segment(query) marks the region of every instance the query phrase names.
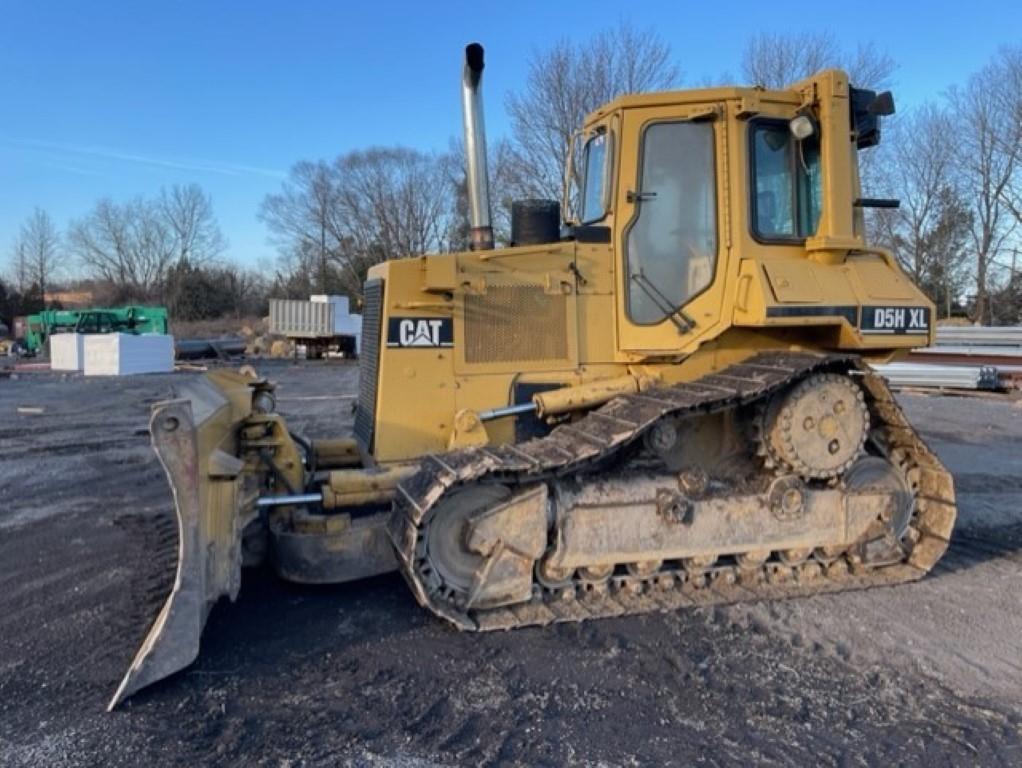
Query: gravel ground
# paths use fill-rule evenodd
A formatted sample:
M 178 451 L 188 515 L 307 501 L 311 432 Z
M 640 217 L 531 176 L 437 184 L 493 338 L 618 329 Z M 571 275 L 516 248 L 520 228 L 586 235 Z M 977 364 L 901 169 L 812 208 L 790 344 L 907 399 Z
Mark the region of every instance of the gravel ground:
M 102 710 L 146 629 L 137 607 L 156 585 L 146 580 L 173 536 L 166 488 L 146 435 L 148 407 L 194 373 L 99 381 L 55 374 L 25 374 L 0 381 L 0 764 L 5 766 L 154 765 L 379 766 L 453 764 L 587 765 L 873 764 L 882 761 L 909 765 L 1022 764 L 1022 451 L 1022 409 L 1009 402 L 947 397 L 903 396 L 908 414 L 956 475 L 961 515 L 948 556 L 926 580 L 903 587 L 775 603 L 752 604 L 483 635 L 460 634 L 421 611 L 396 575 L 327 589 L 288 585 L 261 571 L 248 572 L 238 603 L 217 605 L 210 618 L 196 664 L 135 697 L 113 715 Z M 277 363 L 259 366 L 282 384 L 279 407 L 296 428 L 315 437 L 348 433 L 358 368 L 349 364 Z M 17 406 L 42 406 L 43 414 L 18 414 Z

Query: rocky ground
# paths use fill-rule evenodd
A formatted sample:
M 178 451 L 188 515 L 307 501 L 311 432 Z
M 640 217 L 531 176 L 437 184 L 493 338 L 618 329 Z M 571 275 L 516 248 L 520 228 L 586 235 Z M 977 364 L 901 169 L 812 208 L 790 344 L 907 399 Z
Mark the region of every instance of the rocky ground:
M 950 553 L 930 577 L 914 585 L 778 603 L 754 604 L 483 635 L 462 635 L 419 610 L 399 576 L 325 589 L 287 585 L 260 571 L 248 573 L 238 603 L 217 605 L 206 628 L 200 659 L 189 669 L 138 695 L 112 715 L 102 710 L 146 628 L 135 607 L 151 585 L 144 580 L 162 540 L 173 533 L 162 473 L 147 445 L 147 410 L 195 373 L 112 380 L 33 373 L 0 380 L 0 764 L 7 766 L 150 765 L 263 765 L 267 766 L 489 764 L 549 765 L 742 764 L 1021 764 L 1022 754 L 1022 409 L 1010 402 L 906 395 L 902 401 L 914 422 L 955 474 L 961 511 Z M 262 367 L 282 384 L 279 407 L 298 430 L 320 437 L 349 431 L 358 368 L 346 363 L 292 365 L 276 361 Z M 18 413 L 19 405 L 43 409 L 43 413 Z

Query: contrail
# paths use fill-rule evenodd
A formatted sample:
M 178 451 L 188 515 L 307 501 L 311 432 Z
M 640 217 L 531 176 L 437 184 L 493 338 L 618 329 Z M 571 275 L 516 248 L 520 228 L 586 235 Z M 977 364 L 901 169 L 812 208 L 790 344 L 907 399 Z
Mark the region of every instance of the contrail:
M 283 171 L 241 164 L 224 163 L 191 159 L 170 158 L 130 152 L 99 146 L 84 146 L 35 140 L 0 137 L 0 142 L 11 148 L 37 150 L 117 161 L 166 168 L 175 170 L 236 176 L 254 175 L 277 179 L 282 179 L 286 176 Z

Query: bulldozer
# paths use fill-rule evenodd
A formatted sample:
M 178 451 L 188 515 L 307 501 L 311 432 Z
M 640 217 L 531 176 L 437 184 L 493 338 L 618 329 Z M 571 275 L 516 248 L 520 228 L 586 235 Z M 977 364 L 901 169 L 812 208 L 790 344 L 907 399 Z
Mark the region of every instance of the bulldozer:
M 956 514 L 952 477 L 914 431 L 885 382 L 870 367 L 932 342 L 934 308 L 886 251 L 867 242 L 864 210 L 898 202 L 861 196 L 859 154 L 880 142 L 882 119 L 895 111 L 891 94 L 853 87 L 844 71 L 825 70 L 783 89 L 733 87 L 622 95 L 589 114 L 571 141 L 563 200 L 514 203 L 509 247 L 494 248 L 482 102 L 483 48 L 475 43 L 465 49 L 461 78 L 471 249 L 373 265 L 365 282 L 359 387 L 352 435 L 313 441 L 293 432 L 275 409 L 275 384 L 253 371 L 214 370 L 151 410 L 151 440 L 173 491 L 178 527 L 177 569 L 172 587 L 109 706 L 194 662 L 208 613 L 219 599 L 238 595 L 243 568 L 268 563 L 286 580 L 338 584 L 399 570 L 419 605 L 462 631 L 507 629 L 751 600 L 778 599 L 909 582 L 927 573 L 947 549 Z

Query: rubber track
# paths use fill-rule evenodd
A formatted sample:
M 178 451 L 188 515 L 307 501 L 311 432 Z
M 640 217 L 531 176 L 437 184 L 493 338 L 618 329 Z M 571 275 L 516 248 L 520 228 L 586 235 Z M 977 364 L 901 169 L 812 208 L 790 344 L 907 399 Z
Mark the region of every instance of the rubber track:
M 419 473 L 400 485 L 390 529 L 406 579 L 420 604 L 464 630 L 489 630 L 660 611 L 749 600 L 778 599 L 907 582 L 920 578 L 936 564 L 948 547 L 956 513 L 952 476 L 910 426 L 884 381 L 854 356 L 799 353 L 760 353 L 743 362 L 695 381 L 619 397 L 572 423 L 557 427 L 549 435 L 521 444 L 467 449 L 424 458 Z M 724 564 L 695 577 L 680 569 L 662 570 L 649 577 L 615 575 L 607 582 L 596 586 L 582 582 L 553 590 L 534 585 L 532 601 L 502 608 L 464 611 L 445 597 L 437 576 L 416 551 L 432 512 L 449 491 L 472 483 L 499 482 L 514 488 L 569 474 L 581 475 L 615 461 L 658 420 L 667 416 L 703 415 L 752 404 L 816 372 L 852 373 L 861 380 L 872 420 L 871 437 L 906 474 L 915 492 L 916 502 L 903 561 L 891 565 L 867 566 L 848 555 L 828 564 L 810 560 L 794 567 L 770 560 L 760 570 L 746 571 Z

